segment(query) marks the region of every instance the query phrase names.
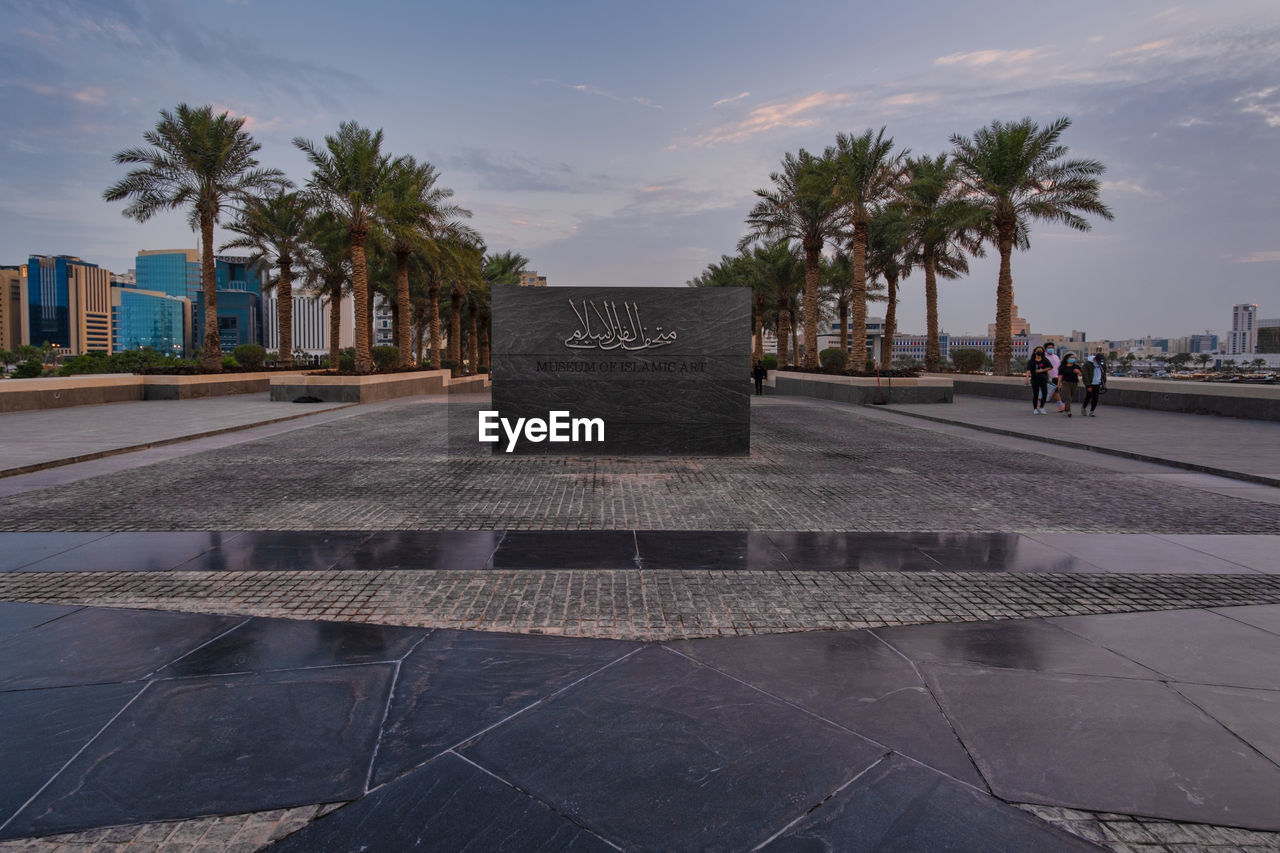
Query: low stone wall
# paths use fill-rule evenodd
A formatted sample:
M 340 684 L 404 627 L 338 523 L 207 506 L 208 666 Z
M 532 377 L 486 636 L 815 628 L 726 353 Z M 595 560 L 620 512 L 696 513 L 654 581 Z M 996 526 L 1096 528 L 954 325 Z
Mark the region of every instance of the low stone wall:
M 271 401 L 290 402 L 301 397 L 315 397 L 322 402 L 367 403 L 401 397 L 446 393 L 450 378 L 448 369 L 397 374 L 362 376 L 277 376 L 270 380 Z
M 948 403 L 953 401 L 952 380 L 948 377 L 934 376 L 914 378 L 881 378 L 877 389 L 877 378 L 838 376 L 781 371 L 770 371 L 769 378 L 772 393 L 781 396 L 802 396 L 858 405 L 871 405 L 880 402 L 897 404 Z
M 267 392 L 270 388 L 272 379 L 281 377 L 295 379 L 305 375 L 302 371 L 295 373 L 275 372 L 238 373 L 222 375 L 171 376 L 151 375 L 139 377 L 144 385 L 144 400 L 170 400 L 203 398 L 238 394 Z
M 451 395 L 456 394 L 462 394 L 485 393 L 491 391 L 491 382 L 488 375 L 473 375 L 475 376 L 451 377 L 447 386 L 447 393 Z
M 1221 416 L 1272 421 L 1280 421 L 1280 386 L 1215 383 L 1195 381 L 1159 380 L 1115 377 L 1107 380 L 1107 392 L 1101 400 L 1105 405 L 1194 414 L 1209 414 Z M 955 393 L 1026 401 L 1030 393 L 1023 377 L 995 377 L 958 375 L 953 377 Z
M 131 374 L 99 374 L 83 376 L 0 380 L 0 413 L 52 409 L 73 406 L 144 400 L 145 391 L 142 377 Z

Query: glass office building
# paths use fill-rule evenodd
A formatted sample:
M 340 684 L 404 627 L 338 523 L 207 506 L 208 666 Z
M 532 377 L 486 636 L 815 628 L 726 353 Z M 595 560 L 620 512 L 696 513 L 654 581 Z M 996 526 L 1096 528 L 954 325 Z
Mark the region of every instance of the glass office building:
M 107 270 L 73 256 L 30 256 L 27 267 L 28 321 L 27 340 L 36 346 L 45 343 L 74 355 L 90 351 L 111 352 L 110 297 L 110 275 Z
M 132 350 L 146 347 L 177 357 L 189 354 L 186 333 L 190 326 L 191 314 L 190 301 L 183 297 L 176 297 L 163 293 L 128 287 L 114 287 L 112 316 L 114 332 L 114 351 Z
M 199 252 L 193 249 L 181 250 L 160 250 L 139 252 L 136 258 L 136 280 L 138 289 L 164 294 L 173 297 L 186 298 L 195 303 L 201 296 Z

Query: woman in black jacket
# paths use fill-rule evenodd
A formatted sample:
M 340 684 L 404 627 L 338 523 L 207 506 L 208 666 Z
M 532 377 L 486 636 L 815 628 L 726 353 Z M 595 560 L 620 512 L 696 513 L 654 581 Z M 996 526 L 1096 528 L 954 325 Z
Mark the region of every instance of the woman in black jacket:
M 1033 414 L 1045 414 L 1043 407 L 1047 399 L 1048 393 L 1049 375 L 1053 368 L 1052 363 L 1047 358 L 1043 347 L 1037 346 L 1028 362 L 1027 371 L 1027 376 L 1033 392 Z
M 1078 385 L 1083 377 L 1083 369 L 1074 353 L 1066 353 L 1059 367 L 1059 378 L 1060 398 L 1065 407 L 1064 411 L 1068 418 L 1072 416 L 1071 405 Z

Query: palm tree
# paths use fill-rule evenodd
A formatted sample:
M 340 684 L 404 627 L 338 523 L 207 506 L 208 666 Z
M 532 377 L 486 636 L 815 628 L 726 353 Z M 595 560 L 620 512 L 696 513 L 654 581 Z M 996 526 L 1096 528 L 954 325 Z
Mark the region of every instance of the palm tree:
M 748 234 L 738 243 L 741 250 L 758 238 L 773 243 L 793 240 L 800 244 L 804 256 L 804 289 L 803 314 L 805 329 L 805 352 L 802 364 L 807 367 L 818 367 L 817 332 L 819 317 L 820 260 L 823 247 L 835 228 L 839 206 L 832 190 L 831 163 L 802 149 L 796 156 L 788 153 L 783 157 L 782 170 L 769 175 L 775 188 L 755 190 L 759 200 L 747 216 Z M 778 331 L 780 364 L 785 350 L 782 329 Z
M 409 257 L 423 242 L 444 231 L 460 218 L 472 216 L 470 211 L 448 201 L 453 195 L 452 189 L 436 186 L 438 171 L 429 163 L 419 163 L 409 155 L 396 161 L 390 173 L 386 189 L 379 203 L 379 218 L 390 238 L 390 250 L 395 260 L 395 295 L 393 304 L 406 307 L 396 312 L 395 339 L 400 352 L 400 366 L 409 366 L 412 362 L 411 343 Z
M 880 365 L 886 368 L 892 366 L 892 350 L 896 329 L 896 317 L 897 297 L 900 280 L 910 274 L 912 263 L 909 244 L 911 221 L 904 209 L 897 205 L 889 205 L 877 212 L 868 225 L 866 273 L 873 279 L 883 276 L 885 281 L 887 302 L 881 348 L 878 356 Z
M 307 183 L 307 191 L 319 206 L 339 217 L 346 225 L 351 258 L 355 328 L 355 365 L 357 373 L 369 373 L 372 369 L 369 326 L 369 296 L 366 251 L 370 230 L 378 214 L 376 205 L 385 188 L 395 162 L 382 152 L 383 132 L 365 129 L 354 122 L 343 122 L 336 135 L 326 136 L 324 149 L 299 136 L 292 141 L 303 152 L 314 169 Z
M 223 248 L 246 248 L 254 252 L 250 262 L 267 269 L 263 287 L 274 286 L 277 292 L 277 310 L 279 345 L 277 364 L 291 368 L 293 347 L 292 330 L 292 287 L 294 262 L 301 261 L 310 221 L 308 203 L 299 193 L 282 191 L 266 198 L 251 200 L 228 227 L 241 236 L 224 244 Z M 279 269 L 278 275 L 272 280 L 269 270 L 274 267 Z
M 771 290 L 774 296 L 773 323 L 777 339 L 777 351 L 779 367 L 784 369 L 792 360 L 788 347 L 793 336 L 794 300 L 807 284 L 809 266 L 798 257 L 790 242 L 786 240 L 778 240 L 754 247 L 752 254 L 753 261 L 756 268 L 754 274 L 761 278 L 765 287 Z M 816 333 L 817 321 L 813 324 L 815 334 L 810 349 L 816 349 Z
M 223 112 L 215 116 L 212 106 L 193 108 L 183 102 L 172 112 L 163 109 L 154 130 L 144 133 L 144 139 L 152 148 L 129 148 L 114 154 L 115 163 L 142 165 L 103 193 L 108 202 L 133 199 L 122 213 L 143 223 L 160 211 L 190 206 L 189 220 L 193 228 L 198 228 L 201 236 L 201 283 L 204 296 L 204 339 L 201 364 L 206 371 L 220 372 L 222 356 L 218 328 L 214 244 L 214 229 L 225 207 L 243 204 L 252 196 L 289 186 L 282 172 L 275 169 L 261 169 L 254 155 L 261 147 L 243 128 L 246 119 Z
M 995 243 L 1001 256 L 997 290 L 996 331 L 993 349 L 994 373 L 1008 376 L 1012 350 L 1011 333 L 1013 290 L 1010 259 L 1013 248 L 1029 249 L 1029 222 L 1034 219 L 1061 223 L 1080 231 L 1090 231 L 1090 223 L 1080 214 L 1094 214 L 1110 221 L 1114 215 L 1101 199 L 1099 177 L 1106 167 L 1097 160 L 1063 160 L 1069 150 L 1058 141 L 1071 122 L 1063 116 L 1042 129 L 1029 118 L 1007 123 L 997 121 L 975 133 L 973 138 L 956 135 L 951 136 L 960 181 L 969 200 L 982 209 L 986 236 Z
M 910 220 L 912 249 L 915 262 L 924 268 L 927 323 L 925 359 L 926 370 L 936 371 L 941 364 L 937 293 L 937 278 L 954 279 L 969 272 L 966 252 L 979 256 L 983 254 L 980 231 L 984 218 L 982 210 L 964 196 L 957 178 L 957 166 L 944 154 L 934 157 L 908 158 L 906 162 L 907 183 L 900 189 L 901 202 Z
M 824 258 L 822 264 L 822 280 L 823 292 L 834 304 L 839 330 L 839 346 L 842 352 L 849 352 L 849 309 L 852 290 L 852 259 L 846 251 L 838 251 L 830 259 Z
M 332 213 L 322 212 L 312 216 L 307 224 L 306 235 L 298 271 L 309 289 L 322 294 L 328 300 L 330 308 L 329 351 L 329 365 L 331 369 L 338 369 L 340 362 L 341 310 L 344 292 L 348 290 L 351 277 L 350 248 L 346 226 Z
M 889 202 L 902 179 L 902 161 L 908 152 L 893 153 L 893 139 L 884 137 L 885 127 L 876 132 L 869 129 L 857 136 L 838 134 L 835 148 L 827 148 L 827 157 L 835 165 L 835 195 L 852 227 L 852 252 L 853 270 L 850 295 L 852 364 L 859 370 L 863 368 L 866 357 L 866 262 L 869 223 L 878 208 Z
M 529 259 L 517 252 L 508 250 L 504 252 L 485 255 L 483 259 L 482 283 L 479 290 L 477 308 L 479 315 L 479 365 L 482 372 L 487 372 L 490 364 L 490 342 L 489 337 L 491 318 L 491 290 L 494 285 L 518 285 L 520 274 L 529 266 Z

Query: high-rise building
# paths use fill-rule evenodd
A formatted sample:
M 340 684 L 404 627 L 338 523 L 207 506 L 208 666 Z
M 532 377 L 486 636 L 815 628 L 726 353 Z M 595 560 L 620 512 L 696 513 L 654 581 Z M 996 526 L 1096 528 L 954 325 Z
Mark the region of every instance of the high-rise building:
M 519 280 L 518 285 L 522 287 L 532 286 L 539 287 L 543 287 L 547 286 L 547 277 L 538 275 L 536 271 L 527 270 L 519 272 Z
M 145 347 L 176 357 L 191 355 L 191 342 L 188 337 L 191 326 L 192 309 L 190 299 L 156 291 L 144 290 L 121 283 L 111 288 L 113 333 L 113 351 L 135 350 Z
M 146 250 L 137 252 L 135 275 L 137 286 L 141 289 L 189 299 L 193 304 L 201 297 L 201 285 L 200 252 L 195 249 L 173 249 L 169 250 Z
M 1188 347 L 1186 351 L 1195 354 L 1216 352 L 1219 348 L 1219 336 L 1206 331 L 1204 334 L 1197 334 L 1189 336 Z
M 27 268 L 23 264 L 13 266 L 0 266 L 0 350 L 14 350 L 23 345 L 29 343 L 27 336 L 27 321 L 28 315 L 26 285 Z
M 1255 352 L 1259 354 L 1269 354 L 1280 353 L 1280 318 L 1272 318 L 1270 319 L 1258 319 L 1257 324 L 1257 339 Z
M 1025 336 L 1030 334 L 1030 327 L 1028 321 L 1019 315 L 1016 303 L 1012 305 L 1011 318 L 1011 336 Z M 988 325 L 987 337 L 994 338 L 996 334 L 996 324 L 992 323 Z
M 259 270 L 250 263 L 250 258 L 238 256 L 215 256 L 215 277 L 220 347 L 223 352 L 229 352 L 241 344 L 262 344 L 262 328 L 260 302 L 261 280 Z M 197 291 L 198 297 L 193 302 L 193 343 L 196 351 L 202 350 L 204 337 L 204 309 L 203 294 Z
M 1257 304 L 1238 304 L 1232 307 L 1232 325 L 1228 343 L 1228 355 L 1236 355 L 1251 354 L 1255 352 L 1257 345 Z
M 325 355 L 329 352 L 330 303 L 318 296 L 294 293 L 293 300 L 292 327 L 294 352 L 301 350 L 311 355 Z M 263 344 L 267 350 L 279 351 L 278 299 L 273 292 L 262 299 L 262 322 Z M 339 347 L 352 347 L 354 324 L 353 304 L 349 294 L 340 302 L 339 335 Z
M 112 352 L 110 272 L 73 256 L 32 256 L 28 260 L 27 279 L 28 312 L 27 335 L 29 343 L 40 345 L 46 342 L 73 355 L 91 351 Z

